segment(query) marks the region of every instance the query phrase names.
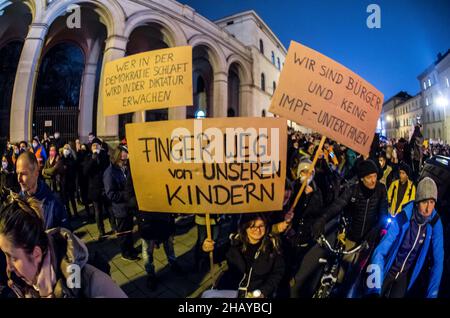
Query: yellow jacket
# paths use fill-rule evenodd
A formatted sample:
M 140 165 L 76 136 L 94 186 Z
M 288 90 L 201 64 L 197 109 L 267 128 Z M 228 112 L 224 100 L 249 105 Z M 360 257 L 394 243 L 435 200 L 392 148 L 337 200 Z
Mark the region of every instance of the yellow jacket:
M 416 191 L 416 189 L 412 181 L 408 180 L 407 183 L 408 183 L 406 191 L 403 197 L 403 199 L 401 203 L 396 211 L 393 211 L 395 208 L 397 204 L 397 200 L 399 184 L 400 180 L 395 180 L 390 186 L 388 191 L 388 195 L 389 211 L 392 216 L 394 216 L 400 212 L 401 212 L 403 205 L 415 199 Z

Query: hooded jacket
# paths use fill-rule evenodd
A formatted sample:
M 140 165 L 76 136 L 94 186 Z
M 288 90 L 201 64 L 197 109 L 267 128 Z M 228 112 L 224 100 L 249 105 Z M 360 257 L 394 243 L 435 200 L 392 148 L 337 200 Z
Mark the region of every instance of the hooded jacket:
M 88 250 L 84 243 L 71 232 L 63 228 L 56 228 L 47 231 L 47 235 L 49 240 L 49 247 L 47 253 L 50 253 L 51 264 L 53 271 L 56 275 L 53 290 L 52 297 L 57 298 L 93 298 L 97 297 L 114 298 L 127 298 L 126 294 L 115 284 L 109 276 L 98 269 L 88 264 Z M 22 279 L 8 272 L 8 284 L 19 298 L 40 298 L 39 293 L 33 287 L 26 284 Z M 79 283 L 77 285 L 76 273 L 81 273 Z
M 443 228 L 440 218 L 433 227 L 429 222 L 426 225 L 426 237 L 412 271 L 408 285 L 408 290 L 410 290 L 420 273 L 427 258 L 428 251 L 431 249 L 432 253 L 432 264 L 427 291 L 427 298 L 436 298 L 438 295 L 441 277 L 443 272 L 444 258 L 443 235 Z M 404 206 L 401 212 L 390 225 L 387 232 L 375 250 L 370 263 L 381 270 L 381 281 L 382 283 L 394 263 L 400 248 L 404 241 L 405 236 L 410 226 L 414 208 L 414 202 L 411 202 Z M 369 293 L 381 293 L 381 286 L 375 286 L 369 289 Z M 433 219 L 437 213 L 434 209 L 429 219 Z

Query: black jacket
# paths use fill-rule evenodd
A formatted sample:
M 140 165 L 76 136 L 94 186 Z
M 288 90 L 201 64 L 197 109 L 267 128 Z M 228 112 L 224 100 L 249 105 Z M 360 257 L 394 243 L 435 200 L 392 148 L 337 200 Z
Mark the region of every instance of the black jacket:
M 325 211 L 324 219 L 329 220 L 337 215 L 342 211 L 349 219 L 350 223 L 347 232 L 347 238 L 358 243 L 372 235 L 380 231 L 388 214 L 388 206 L 386 189 L 383 184 L 377 182 L 375 189 L 373 191 L 369 191 L 364 187 L 362 183 L 357 183 L 347 187 L 343 192 Z
M 126 181 L 126 172 L 124 173 L 121 168 L 115 165 L 111 164 L 105 171 L 103 177 L 103 182 L 106 196 L 112 204 L 112 211 L 113 215 L 117 218 L 124 218 L 128 215 L 129 211 L 126 195 L 125 189 Z
M 61 188 L 64 193 L 71 193 L 75 192 L 76 188 L 76 181 L 77 169 L 76 162 L 72 155 L 70 155 L 67 157 L 62 156 L 60 159 L 62 167 L 60 176 Z
M 238 240 L 231 238 L 230 242 L 230 246 L 226 255 L 228 270 L 224 275 L 221 281 L 225 282 L 224 288 L 231 289 L 238 289 L 239 283 L 252 267 L 252 273 L 248 288 L 249 293 L 259 288 L 265 297 L 271 297 L 277 289 L 284 274 L 285 268 L 284 259 L 281 252 L 277 252 L 274 248 L 274 244 L 279 244 L 275 238 L 270 235 L 265 238 L 270 240 L 266 251 L 261 251 L 258 257 L 249 264 L 241 250 L 243 244 Z
M 104 192 L 103 178 L 103 174 L 106 169 L 109 165 L 109 160 L 107 155 L 103 150 L 98 154 L 90 154 L 86 159 L 84 163 L 83 172 L 85 177 L 88 178 L 89 185 L 88 188 L 89 189 L 88 196 L 89 200 L 96 202 L 100 200 L 102 195 Z
M 296 243 L 306 242 L 312 239 L 311 227 L 314 222 L 323 215 L 323 199 L 321 191 L 313 181 L 310 185 L 313 189 L 313 192 L 309 194 L 303 193 L 296 206 L 294 212 L 294 217 L 292 223 L 293 229 L 297 235 L 295 236 Z M 301 185 L 301 183 L 294 193 L 297 193 Z

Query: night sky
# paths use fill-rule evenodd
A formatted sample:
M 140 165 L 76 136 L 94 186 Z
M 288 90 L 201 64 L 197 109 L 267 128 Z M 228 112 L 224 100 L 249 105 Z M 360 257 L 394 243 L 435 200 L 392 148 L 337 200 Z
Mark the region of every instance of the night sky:
M 420 91 L 417 76 L 436 60 L 437 53 L 446 52 L 450 47 L 450 1 L 446 0 L 339 0 L 316 0 L 312 1 L 298 0 L 179 0 L 179 2 L 189 5 L 202 15 L 213 21 L 235 13 L 252 9 L 256 11 L 277 36 L 287 49 L 292 39 L 320 52 L 339 62 L 364 78 L 382 91 L 386 100 L 402 90 L 414 95 Z M 367 17 L 371 14 L 366 12 L 367 6 L 372 3 L 377 4 L 381 7 L 381 29 L 369 29 L 366 24 Z

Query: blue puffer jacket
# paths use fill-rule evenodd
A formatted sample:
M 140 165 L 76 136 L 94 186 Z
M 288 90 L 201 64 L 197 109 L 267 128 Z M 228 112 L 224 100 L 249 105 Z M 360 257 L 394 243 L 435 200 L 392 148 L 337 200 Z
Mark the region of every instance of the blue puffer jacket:
M 44 215 L 45 229 L 50 229 L 58 227 L 66 228 L 70 230 L 71 228 L 69 223 L 67 211 L 57 198 L 55 196 L 45 182 L 39 179 L 37 190 L 33 197 L 38 200 L 42 202 Z M 21 191 L 20 195 L 25 195 Z
M 440 218 L 433 227 L 429 222 L 426 226 L 426 238 L 415 264 L 408 286 L 408 290 L 412 287 L 422 269 L 427 257 L 430 246 L 432 250 L 432 263 L 431 274 L 429 280 L 427 294 L 427 298 L 436 298 L 438 295 L 440 282 L 442 276 L 444 259 L 443 236 L 443 228 Z M 413 200 L 403 207 L 401 214 L 397 215 L 394 222 L 391 223 L 385 236 L 375 250 L 371 260 L 371 264 L 376 266 L 381 269 L 382 283 L 393 264 L 405 235 L 410 225 L 410 221 L 413 214 L 414 202 Z M 377 286 L 369 289 L 368 293 L 381 293 L 381 286 Z M 437 214 L 436 210 L 433 210 L 430 220 Z

